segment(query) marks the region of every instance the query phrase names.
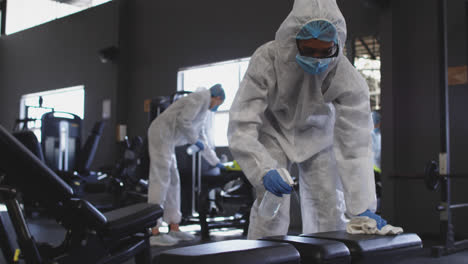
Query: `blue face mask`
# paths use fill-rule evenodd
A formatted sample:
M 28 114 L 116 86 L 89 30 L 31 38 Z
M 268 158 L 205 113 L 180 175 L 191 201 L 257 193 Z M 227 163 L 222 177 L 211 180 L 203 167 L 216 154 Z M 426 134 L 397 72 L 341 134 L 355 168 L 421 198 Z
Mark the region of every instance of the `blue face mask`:
M 299 54 L 296 55 L 296 60 L 303 70 L 308 73 L 314 75 L 320 74 L 326 71 L 328 67 L 332 60 L 332 58 L 327 58 L 321 59 L 310 57 L 302 56 Z
M 220 105 L 217 105 L 209 109 L 210 111 L 215 112 L 216 112 L 219 106 Z

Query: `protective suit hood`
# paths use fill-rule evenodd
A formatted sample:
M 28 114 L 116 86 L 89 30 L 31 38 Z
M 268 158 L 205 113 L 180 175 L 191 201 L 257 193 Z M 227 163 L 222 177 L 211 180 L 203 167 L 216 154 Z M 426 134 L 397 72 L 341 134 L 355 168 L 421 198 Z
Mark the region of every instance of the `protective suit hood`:
M 337 34 L 338 44 L 340 48 L 340 56 L 342 55 L 342 51 L 346 41 L 346 22 L 335 0 L 295 0 L 293 8 L 288 16 L 281 25 L 276 33 L 275 41 L 281 50 L 285 53 L 282 54 L 288 54 L 283 59 L 286 61 L 293 61 L 298 51 L 296 45 L 296 36 L 303 27 L 308 23 L 315 20 L 324 20 L 329 22 L 336 28 Z

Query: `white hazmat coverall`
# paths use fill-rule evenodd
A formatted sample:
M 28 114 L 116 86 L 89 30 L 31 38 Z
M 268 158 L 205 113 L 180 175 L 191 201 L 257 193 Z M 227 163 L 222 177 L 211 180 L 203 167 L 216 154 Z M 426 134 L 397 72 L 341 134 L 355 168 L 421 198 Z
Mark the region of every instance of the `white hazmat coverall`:
M 202 141 L 205 147 L 202 151 L 202 155 L 210 165 L 214 166 L 220 162 L 214 151 L 208 142 L 204 127 L 207 115 L 208 115 L 211 96 L 210 90 L 204 90 L 190 94 L 178 100 L 171 105 L 159 116 L 152 122 L 148 130 L 149 153 L 150 161 L 149 179 L 148 202 L 154 204 L 158 204 L 162 206 L 164 210 L 163 219 L 167 224 L 177 224 L 181 221 L 180 202 L 180 180 L 175 153 L 175 147 L 187 144 L 194 144 L 198 140 Z M 157 227 L 163 222 L 159 218 Z
M 289 169 L 291 163 L 299 164 L 299 181 L 303 229 L 303 233 L 321 232 L 345 229 L 345 211 L 350 216 L 355 216 L 369 209 L 375 210 L 376 200 L 372 161 L 371 138 L 372 123 L 371 119 L 368 87 L 365 81 L 342 53 L 346 37 L 346 24 L 335 0 L 296 0 L 292 11 L 277 31 L 275 40 L 267 43 L 257 49 L 251 58 L 249 66 L 231 107 L 228 134 L 230 151 L 256 190 L 257 199 L 252 205 L 248 238 L 255 239 L 265 236 L 287 234 L 289 223 L 289 209 L 290 195 L 283 195 L 282 204 L 276 217 L 272 220 L 265 219 L 257 212 L 265 190 L 261 180 L 269 170 L 284 168 Z M 336 29 L 340 54 L 333 59 L 324 73 L 313 75 L 305 72 L 294 59 L 298 53 L 296 36 L 303 26 L 314 20 L 324 20 L 330 22 Z

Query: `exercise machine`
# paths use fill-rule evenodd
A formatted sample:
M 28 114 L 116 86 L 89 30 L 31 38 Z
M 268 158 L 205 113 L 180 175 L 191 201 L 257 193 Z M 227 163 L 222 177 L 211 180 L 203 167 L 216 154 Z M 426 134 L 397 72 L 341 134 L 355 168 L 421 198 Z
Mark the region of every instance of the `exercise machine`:
M 336 231 L 296 236 L 280 236 L 266 237 L 259 240 L 234 240 L 211 243 L 163 251 L 156 259 L 158 264 L 181 263 L 257 263 L 261 264 L 280 263 L 308 263 L 339 264 L 386 264 L 395 263 L 420 251 L 422 247 L 421 239 L 415 234 L 402 234 L 394 236 L 366 235 L 351 235 L 343 231 Z
M 134 256 L 136 263 L 151 263 L 151 254 L 149 242 L 149 228 L 155 226 L 158 218 L 162 216 L 161 206 L 142 203 L 103 213 L 87 201 L 75 196 L 72 188 L 0 125 L 0 171 L 3 176 L 0 185 L 0 199 L 6 206 L 11 223 L 13 224 L 19 247 L 19 258 L 28 263 L 123 263 Z M 19 195 L 39 204 L 51 219 L 55 219 L 67 232 L 61 245 L 53 246 L 46 242 L 38 242 L 31 234 L 19 203 Z M 3 222 L 0 222 L 0 238 L 3 254 L 10 263 L 14 263 L 16 258 L 13 246 L 7 242 L 12 240 Z

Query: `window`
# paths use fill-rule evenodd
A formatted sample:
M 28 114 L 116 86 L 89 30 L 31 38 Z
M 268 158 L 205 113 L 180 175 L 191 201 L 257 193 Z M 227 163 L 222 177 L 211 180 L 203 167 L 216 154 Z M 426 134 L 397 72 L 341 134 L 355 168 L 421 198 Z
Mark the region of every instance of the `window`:
M 6 17 L 6 34 L 10 34 L 36 26 L 74 13 L 79 12 L 88 8 L 102 4 L 112 0 L 32 0 L 8 0 L 7 5 L 8 13 Z
M 228 146 L 227 133 L 229 114 L 228 113 L 235 95 L 239 87 L 241 81 L 247 69 L 250 58 L 243 59 L 193 67 L 181 69 L 178 74 L 178 90 L 195 91 L 201 87 L 209 88 L 210 87 L 217 83 L 222 84 L 226 94 L 226 100 L 211 117 L 211 125 L 212 129 L 208 132 L 212 133 L 211 137 L 214 141 L 214 145 L 218 147 L 224 146 Z
M 84 118 L 84 98 L 85 94 L 83 85 L 79 86 L 36 93 L 23 95 L 20 101 L 20 120 L 28 119 L 32 119 L 24 124 L 18 124 L 19 128 L 25 128 L 33 131 L 36 135 L 39 141 L 41 140 L 41 118 L 44 113 L 55 111 L 65 112 L 74 114 L 78 116 L 82 119 Z M 42 102 L 40 102 L 40 98 L 42 98 Z
M 381 107 L 381 102 L 380 98 L 381 94 L 381 72 L 380 49 L 380 44 L 377 36 L 367 36 L 365 37 L 356 37 L 351 39 L 353 39 L 352 43 L 355 43 L 349 48 L 354 49 L 351 54 L 355 56 L 351 60 L 356 68 L 363 76 L 366 80 L 369 87 L 370 93 L 370 102 L 372 110 L 379 110 Z
M 366 80 L 369 87 L 370 93 L 370 101 L 372 110 L 379 110 L 381 105 L 380 98 L 381 93 L 380 84 L 381 77 L 380 66 L 380 58 L 374 59 L 369 58 L 365 56 L 355 60 L 355 66 L 357 69 L 363 76 Z

